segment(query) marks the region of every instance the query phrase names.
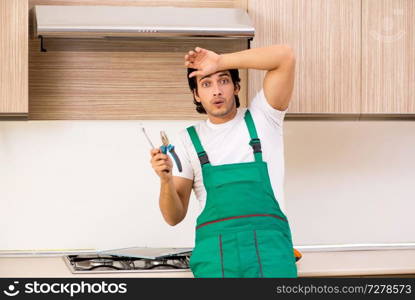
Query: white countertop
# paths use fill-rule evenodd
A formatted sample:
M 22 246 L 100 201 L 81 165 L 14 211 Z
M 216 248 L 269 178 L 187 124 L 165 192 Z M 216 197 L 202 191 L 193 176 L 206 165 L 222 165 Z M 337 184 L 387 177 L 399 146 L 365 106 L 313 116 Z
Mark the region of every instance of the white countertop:
M 312 252 L 302 252 L 303 256 L 301 260 L 297 262 L 298 270 L 298 275 L 302 277 L 325 276 L 344 276 L 377 275 L 414 274 L 415 278 L 415 249 L 406 249 L 402 250 L 338 251 Z M 192 271 L 145 272 L 139 273 L 72 274 L 64 261 L 62 255 L 34 255 L 30 256 L 12 255 L 11 254 L 0 256 L 0 277 L 101 277 L 180 277 L 193 278 Z
M 306 252 L 303 252 L 303 258 L 297 263 L 299 276 L 304 277 L 331 276 L 378 275 L 409 274 L 415 274 L 415 249 L 401 249 L 397 250 L 365 250 L 343 251 Z
M 3 277 L 93 277 L 97 278 L 130 277 L 188 277 L 193 278 L 193 275 L 191 271 L 174 271 L 162 272 L 158 271 L 152 272 L 130 272 L 132 273 L 120 272 L 108 273 L 72 274 L 65 262 L 63 256 L 53 256 L 40 255 L 36 256 L 6 256 L 0 257 L 0 278 Z

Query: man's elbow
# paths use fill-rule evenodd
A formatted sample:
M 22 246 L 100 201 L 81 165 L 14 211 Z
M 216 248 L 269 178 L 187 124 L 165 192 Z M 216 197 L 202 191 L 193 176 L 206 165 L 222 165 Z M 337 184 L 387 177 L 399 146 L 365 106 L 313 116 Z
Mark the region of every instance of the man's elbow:
M 179 221 L 170 221 L 166 220 L 167 224 L 173 227 L 174 226 L 175 226 L 181 222 Z
M 164 216 L 164 218 L 167 224 L 171 226 L 175 226 L 181 222 L 184 218 L 180 217 L 181 218 L 173 218 Z
M 295 53 L 293 48 L 287 45 L 285 45 L 285 53 L 284 58 L 285 56 L 284 62 L 290 65 L 295 66 L 296 60 L 296 58 Z
M 274 45 L 275 49 L 278 54 L 281 66 L 283 64 L 293 66 L 295 66 L 296 60 L 296 58 L 294 50 L 290 45 L 284 44 L 280 44 L 278 45 Z

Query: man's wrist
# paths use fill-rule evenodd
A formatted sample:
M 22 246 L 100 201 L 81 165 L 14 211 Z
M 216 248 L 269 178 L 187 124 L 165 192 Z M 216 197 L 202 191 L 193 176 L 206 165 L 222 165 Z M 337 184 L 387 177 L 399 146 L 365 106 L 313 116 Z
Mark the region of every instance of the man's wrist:
M 218 63 L 220 70 L 238 69 L 242 69 L 247 67 L 244 67 L 241 60 L 241 56 L 239 52 L 234 52 L 232 53 L 228 53 L 222 54 L 220 55 L 219 64 Z
M 227 64 L 227 54 L 219 54 L 218 65 L 218 70 L 221 71 L 229 69 L 228 65 Z
M 169 177 L 161 178 L 160 179 L 161 184 L 168 184 L 172 182 L 172 178 L 171 176 L 167 176 Z

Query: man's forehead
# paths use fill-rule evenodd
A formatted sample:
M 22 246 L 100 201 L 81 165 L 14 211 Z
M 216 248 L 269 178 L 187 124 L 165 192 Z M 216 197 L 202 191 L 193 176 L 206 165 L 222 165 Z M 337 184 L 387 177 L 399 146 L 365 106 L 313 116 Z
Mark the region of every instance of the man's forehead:
M 227 70 L 225 71 L 220 71 L 207 75 L 204 76 L 199 79 L 199 81 L 200 81 L 206 78 L 209 78 L 215 75 L 216 74 L 218 74 L 218 76 L 223 76 L 227 75 L 230 76 L 230 72 Z

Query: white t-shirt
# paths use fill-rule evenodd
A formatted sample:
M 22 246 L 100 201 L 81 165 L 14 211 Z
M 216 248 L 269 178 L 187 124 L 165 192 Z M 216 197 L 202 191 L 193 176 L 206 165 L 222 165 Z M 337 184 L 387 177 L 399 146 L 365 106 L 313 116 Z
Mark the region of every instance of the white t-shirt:
M 261 89 L 254 98 L 249 107 L 261 143 L 263 160 L 268 164 L 269 175 L 274 194 L 282 211 L 285 213 L 284 192 L 283 186 L 284 180 L 284 158 L 283 135 L 282 125 L 286 111 L 280 111 L 273 108 L 266 100 L 263 90 Z M 238 108 L 236 116 L 231 120 L 221 124 L 212 124 L 209 119 L 195 124 L 195 128 L 202 145 L 208 156 L 212 166 L 218 165 L 245 162 L 250 162 L 254 161 L 253 148 L 249 145 L 250 137 L 244 118 L 246 108 Z M 182 165 L 182 172 L 179 172 L 176 165 L 173 160 L 173 176 L 179 176 L 194 180 L 193 186 L 193 190 L 199 203 L 200 214 L 205 206 L 206 198 L 206 192 L 203 182 L 203 177 L 200 162 L 187 130 L 185 129 L 179 133 L 178 140 L 174 142 L 175 150 L 181 161 Z

